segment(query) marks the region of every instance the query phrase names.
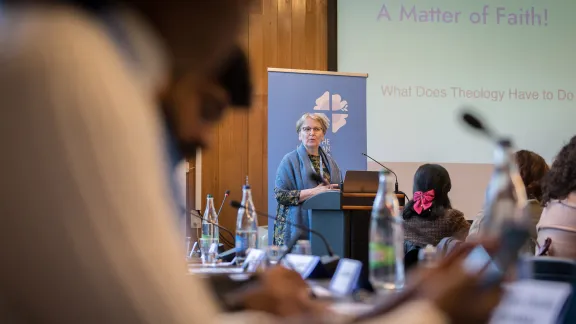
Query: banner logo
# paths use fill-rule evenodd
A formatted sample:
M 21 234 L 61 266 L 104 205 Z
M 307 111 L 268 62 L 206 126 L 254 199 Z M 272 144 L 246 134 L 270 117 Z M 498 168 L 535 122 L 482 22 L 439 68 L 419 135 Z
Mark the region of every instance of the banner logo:
M 331 121 L 331 127 L 332 133 L 335 133 L 347 124 L 346 119 L 349 115 L 348 110 L 348 104 L 346 100 L 342 100 L 342 97 L 338 94 L 334 94 L 330 95 L 329 91 L 325 91 L 320 97 L 316 99 L 316 105 L 314 108 L 315 111 L 320 111 L 324 112 Z

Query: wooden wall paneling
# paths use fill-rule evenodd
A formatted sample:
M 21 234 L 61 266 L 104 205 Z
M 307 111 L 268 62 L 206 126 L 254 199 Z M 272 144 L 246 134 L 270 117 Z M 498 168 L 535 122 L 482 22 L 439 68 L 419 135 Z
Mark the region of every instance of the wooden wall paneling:
M 326 71 L 328 68 L 328 59 L 329 55 L 328 42 L 329 27 L 327 21 L 328 23 L 328 2 L 331 1 L 336 2 L 336 0 L 316 0 L 316 10 L 314 15 L 316 28 L 315 29 L 315 36 L 313 41 L 316 45 L 315 52 L 315 70 L 319 70 Z M 312 17 L 310 17 L 310 21 L 312 24 Z
M 217 167 L 220 158 L 219 141 L 219 132 L 217 129 L 213 135 L 212 133 L 211 147 L 207 149 L 202 149 L 202 157 L 201 161 L 202 165 L 202 172 L 201 181 L 202 185 L 201 192 L 201 197 L 202 201 L 196 206 L 200 206 L 202 213 L 206 206 L 206 194 L 216 194 L 218 189 L 219 177 L 219 171 Z
M 292 20 L 291 21 L 291 44 L 292 56 L 291 58 L 292 62 L 291 67 L 295 69 L 306 69 L 306 51 L 307 47 L 306 34 L 306 14 L 307 0 L 292 0 L 291 13 Z M 308 2 L 313 2 L 317 0 L 308 0 Z
M 292 68 L 292 5 L 291 0 L 278 0 L 278 23 L 277 27 L 278 49 L 278 68 Z
M 260 105 L 255 109 L 260 113 L 260 121 L 262 122 L 260 126 L 262 136 L 260 145 L 262 155 L 259 157 L 261 161 L 261 194 L 259 197 L 260 211 L 268 212 L 268 193 L 274 188 L 268 188 L 268 169 L 267 164 L 268 150 L 268 128 L 267 123 L 268 119 L 268 75 L 267 68 L 270 67 L 278 66 L 279 37 L 278 32 L 278 0 L 264 0 L 262 9 L 263 21 L 261 28 L 263 29 L 262 60 L 262 65 L 254 67 L 260 70 L 262 77 L 262 82 L 256 91 L 256 95 L 255 102 Z M 269 220 L 263 220 L 258 224 L 265 225 L 274 224 Z M 252 50 L 251 55 L 257 55 L 259 54 Z
M 262 100 L 263 102 L 264 95 L 256 95 L 254 99 L 254 104 L 251 112 L 249 116 L 248 145 L 248 173 L 250 177 L 253 199 L 255 205 L 258 211 L 267 212 L 267 186 L 265 182 L 267 180 L 266 161 L 263 160 L 264 152 L 263 142 L 267 135 L 264 127 L 267 123 L 264 119 Z M 259 225 L 268 225 L 268 220 L 263 218 L 259 218 Z
M 306 6 L 304 18 L 305 32 L 305 37 L 306 47 L 305 56 L 304 69 L 316 69 L 316 56 L 318 48 L 319 47 L 316 41 L 317 35 L 316 37 L 318 27 L 316 23 L 316 17 L 318 14 L 317 9 L 318 11 L 320 6 L 317 0 L 306 0 Z
M 248 119 L 248 172 L 252 190 L 253 200 L 257 210 L 264 211 L 266 207 L 266 185 L 265 187 L 266 172 L 265 163 L 262 158 L 264 148 L 262 144 L 265 140 L 267 135 L 263 126 L 267 121 L 263 119 L 263 115 L 262 97 L 264 97 L 267 91 L 267 84 L 266 79 L 267 71 L 263 68 L 265 65 L 264 40 L 264 33 L 266 22 L 263 16 L 263 11 L 258 12 L 252 12 L 249 16 L 249 28 L 248 32 L 249 48 L 248 53 L 251 65 L 254 85 L 254 93 L 253 104 Z M 260 217 L 258 225 L 266 225 L 268 220 Z
M 252 0 L 252 5 L 250 9 L 250 14 L 260 14 L 262 13 L 263 7 L 264 2 L 268 2 L 270 0 Z
M 267 93 L 267 88 L 266 77 L 267 71 L 263 68 L 266 64 L 265 60 L 264 45 L 264 37 L 265 21 L 262 14 L 250 14 L 249 17 L 248 44 L 248 54 L 251 66 L 252 79 L 254 87 L 254 95 L 261 95 Z
M 267 67 L 278 67 L 278 60 L 279 44 L 281 41 L 279 36 L 278 27 L 279 23 L 278 18 L 279 7 L 278 4 L 278 0 L 265 0 L 263 4 L 263 17 L 264 21 L 263 30 L 263 65 L 255 68 L 263 70 L 264 75 L 263 94 L 268 94 L 268 80 Z
M 236 217 L 237 211 L 229 205 L 229 201 L 236 200 L 240 201 L 242 197 L 242 187 L 245 182 L 245 178 L 248 173 L 248 113 L 244 111 L 234 110 L 229 112 L 219 126 L 219 144 L 220 158 L 217 164 L 217 168 L 219 171 L 217 190 L 214 194 L 216 208 L 219 208 L 222 199 L 226 190 L 230 190 L 230 195 L 226 204 L 223 208 L 220 215 L 219 220 L 220 225 L 232 230 L 236 229 Z

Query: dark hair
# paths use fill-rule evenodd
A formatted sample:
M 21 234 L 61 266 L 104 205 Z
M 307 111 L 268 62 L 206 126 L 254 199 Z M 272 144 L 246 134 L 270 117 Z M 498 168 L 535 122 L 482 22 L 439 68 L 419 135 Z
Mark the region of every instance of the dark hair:
M 550 201 L 554 199 L 563 200 L 572 192 L 576 192 L 576 135 L 560 150 L 549 171 L 542 181 L 542 185 L 543 195 L 541 203 L 545 205 Z
M 548 165 L 543 157 L 531 151 L 523 150 L 515 152 L 515 158 L 521 178 L 525 186 L 527 195 L 529 199 L 535 199 L 541 202 L 542 198 L 542 191 L 541 182 L 543 178 L 549 170 L 549 166 Z
M 424 164 L 419 167 L 414 175 L 413 192 L 419 191 L 424 192 L 431 190 L 434 190 L 435 197 L 430 208 L 428 210 L 424 210 L 421 214 L 417 214 L 413 208 L 414 204 L 414 200 L 409 201 L 406 205 L 403 211 L 403 218 L 408 219 L 413 216 L 431 219 L 435 219 L 444 215 L 446 209 L 451 209 L 452 207 L 447 193 L 451 190 L 451 180 L 448 171 L 440 165 L 436 164 Z

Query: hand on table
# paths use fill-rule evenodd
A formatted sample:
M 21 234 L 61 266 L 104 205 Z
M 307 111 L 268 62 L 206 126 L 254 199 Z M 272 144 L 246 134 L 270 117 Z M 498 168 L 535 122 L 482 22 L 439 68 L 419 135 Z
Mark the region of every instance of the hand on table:
M 492 312 L 499 303 L 501 299 L 503 291 L 499 284 L 484 289 L 480 288 L 480 283 L 483 273 L 469 274 L 463 266 L 463 262 L 468 253 L 457 253 L 459 254 L 453 257 L 450 263 L 444 264 L 435 271 L 431 271 L 428 275 L 423 277 L 424 280 L 416 293 L 416 298 L 423 298 L 431 301 L 450 318 L 451 323 L 486 323 L 490 318 Z
M 322 192 L 327 191 L 339 190 L 339 185 L 337 184 L 321 183 L 323 184 L 320 184 L 316 187 L 315 188 L 317 192 L 315 193 L 317 194 Z
M 276 266 L 260 274 L 260 288 L 245 295 L 243 299 L 243 305 L 248 309 L 266 312 L 279 316 L 285 317 L 292 316 L 304 316 L 315 315 L 323 313 L 326 309 L 322 304 L 311 299 L 308 285 L 297 272 L 280 266 Z

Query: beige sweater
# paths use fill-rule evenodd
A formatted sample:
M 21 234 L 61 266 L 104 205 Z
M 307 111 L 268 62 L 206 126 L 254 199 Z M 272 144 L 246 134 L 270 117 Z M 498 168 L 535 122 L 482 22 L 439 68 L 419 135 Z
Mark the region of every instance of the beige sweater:
M 571 193 L 572 199 L 568 199 L 560 201 L 557 200 L 549 202 L 544 210 L 537 226 L 538 238 L 538 242 L 542 245 L 548 236 L 552 241 L 549 251 L 550 256 L 562 257 L 576 259 L 576 193 Z

